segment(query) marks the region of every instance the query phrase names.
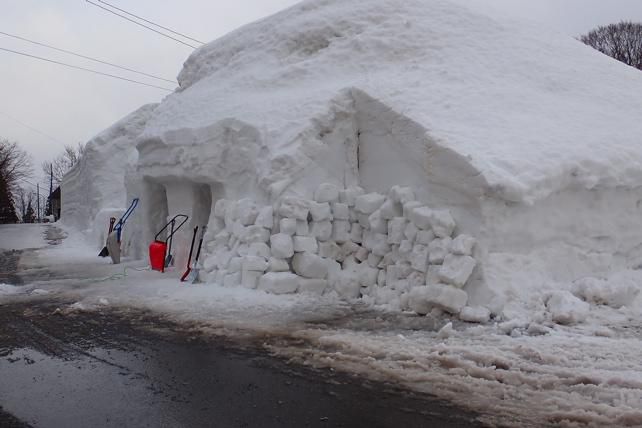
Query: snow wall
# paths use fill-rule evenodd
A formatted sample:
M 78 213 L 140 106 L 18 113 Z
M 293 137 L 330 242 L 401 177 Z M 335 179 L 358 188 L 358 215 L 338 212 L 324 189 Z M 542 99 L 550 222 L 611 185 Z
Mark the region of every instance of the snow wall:
M 158 104 L 148 104 L 133 112 L 87 142 L 84 153 L 79 162 L 64 176 L 61 187 L 62 197 L 61 219 L 64 224 L 83 231 L 92 244 L 99 248 L 104 247 L 110 217 L 120 218 L 129 202 L 125 187 L 125 173 L 129 165 L 135 165 L 138 155 L 134 142 Z
M 558 288 L 569 289 L 587 278 L 605 279 L 615 272 L 633 271 L 642 264 L 642 194 L 642 123 L 637 116 L 642 80 L 640 73 L 600 54 L 568 37 L 482 13 L 466 2 L 446 0 L 349 0 L 306 1 L 278 14 L 242 28 L 195 51 L 179 76 L 180 89 L 157 106 L 137 140 L 138 164 L 126 172 L 128 197 L 141 196 L 142 212 L 133 253 L 142 258 L 156 231 L 175 213 L 191 215 L 191 226 L 209 224 L 204 247 L 208 280 L 228 285 L 257 287 L 279 293 L 303 291 L 354 296 L 424 312 L 434 307 L 477 319 Z M 192 229 L 183 229 L 175 244 L 178 265 L 185 261 Z M 332 198 L 319 198 L 320 189 L 331 189 Z

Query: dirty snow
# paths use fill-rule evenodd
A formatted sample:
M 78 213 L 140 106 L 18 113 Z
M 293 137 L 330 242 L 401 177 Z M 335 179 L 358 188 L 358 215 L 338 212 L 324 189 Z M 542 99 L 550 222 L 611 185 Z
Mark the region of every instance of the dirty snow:
M 39 248 L 46 245 L 43 234 L 46 226 L 39 224 L 0 224 L 0 250 L 21 250 L 31 248 Z

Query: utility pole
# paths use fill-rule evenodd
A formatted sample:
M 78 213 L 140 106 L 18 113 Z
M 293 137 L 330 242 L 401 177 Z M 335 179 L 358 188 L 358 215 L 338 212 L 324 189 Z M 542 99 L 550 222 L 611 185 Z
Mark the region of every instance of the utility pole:
M 40 202 L 39 187 L 39 183 L 37 183 L 37 207 L 38 219 L 38 223 L 40 223 Z
M 47 207 L 48 205 L 48 210 L 47 215 L 54 215 L 52 203 L 53 183 L 53 161 L 50 165 L 50 189 L 48 201 Z

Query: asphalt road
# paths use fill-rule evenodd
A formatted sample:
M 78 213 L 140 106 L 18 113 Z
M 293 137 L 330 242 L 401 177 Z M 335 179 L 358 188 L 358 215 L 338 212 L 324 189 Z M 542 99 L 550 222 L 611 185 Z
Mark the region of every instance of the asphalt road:
M 271 356 L 258 344 L 206 336 L 188 325 L 174 323 L 155 314 L 131 310 L 107 308 L 92 312 L 68 311 L 70 302 L 52 301 L 42 297 L 38 300 L 0 304 L 0 427 L 222 427 L 369 427 L 467 427 L 482 426 L 473 414 L 454 407 L 431 396 L 413 394 L 391 385 L 367 381 L 344 373 L 301 366 Z M 32 278 L 20 278 L 19 263 L 20 253 L 2 253 L 0 257 L 0 271 L 5 272 L 4 280 L 19 284 Z

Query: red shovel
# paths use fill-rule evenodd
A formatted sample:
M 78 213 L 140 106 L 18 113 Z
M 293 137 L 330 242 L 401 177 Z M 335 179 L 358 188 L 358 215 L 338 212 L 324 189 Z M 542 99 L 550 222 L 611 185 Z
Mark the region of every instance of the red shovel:
M 190 274 L 191 270 L 191 261 L 193 253 L 193 249 L 199 226 L 195 226 L 193 234 L 193 238 L 191 244 L 186 270 L 182 276 L 181 277 L 180 282 L 184 282 L 188 275 Z

